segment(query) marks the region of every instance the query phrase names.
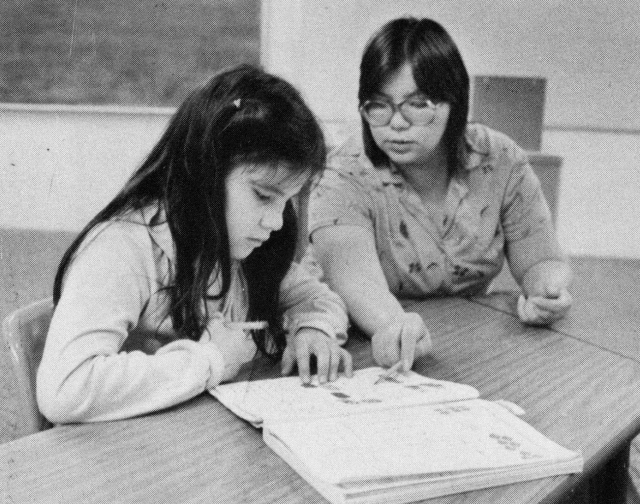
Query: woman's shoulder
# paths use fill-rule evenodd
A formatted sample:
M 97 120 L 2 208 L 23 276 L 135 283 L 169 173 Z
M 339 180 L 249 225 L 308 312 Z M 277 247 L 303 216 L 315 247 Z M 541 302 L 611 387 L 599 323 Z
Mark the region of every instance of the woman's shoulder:
M 496 130 L 490 127 L 480 123 L 471 123 L 467 126 L 466 133 L 466 138 L 467 144 L 472 151 L 474 151 L 488 154 L 505 149 L 518 149 L 522 150 L 513 139 L 504 133 Z
M 344 127 L 336 132 L 331 136 L 329 141 L 328 166 L 335 169 L 361 164 L 361 157 L 364 153 L 364 149 L 361 135 L 359 129 Z
M 468 150 L 467 167 L 470 170 L 479 167 L 489 165 L 496 167 L 502 167 L 509 171 L 512 166 L 527 162 L 527 154 L 515 141 L 505 134 L 480 123 L 470 123 L 467 127 L 465 136 Z
M 360 128 L 348 129 L 341 137 L 337 137 L 340 141 L 331 145 L 324 177 L 325 182 L 332 181 L 336 183 L 346 183 L 362 189 L 369 189 L 380 186 L 384 177 L 383 172 L 389 169 L 375 167 L 365 153 Z

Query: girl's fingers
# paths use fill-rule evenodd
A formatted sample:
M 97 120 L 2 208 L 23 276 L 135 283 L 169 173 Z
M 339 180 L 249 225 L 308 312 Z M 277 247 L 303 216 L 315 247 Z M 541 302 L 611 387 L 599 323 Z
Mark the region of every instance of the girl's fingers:
M 303 383 L 311 382 L 310 363 L 311 356 L 315 354 L 316 360 L 317 376 L 319 383 L 337 380 L 340 366 L 342 362 L 345 375 L 349 377 L 353 376 L 352 358 L 349 352 L 339 346 L 335 340 L 329 339 L 326 335 L 312 334 L 299 335 L 295 340 L 295 355 L 285 349 L 282 361 L 282 372 L 293 370 L 293 365 L 297 363 L 299 374 Z
M 296 345 L 295 352 L 296 350 L 296 363 L 297 361 L 299 375 L 303 383 L 310 383 L 311 379 L 310 374 L 310 362 L 309 364 L 310 357 L 309 348 L 307 342 L 303 339 L 299 339 Z
M 292 373 L 294 367 L 295 361 L 296 363 L 295 357 L 293 353 L 290 349 L 290 347 L 286 347 L 283 354 L 281 366 L 281 373 L 284 375 L 288 375 Z
M 314 352 L 316 356 L 318 365 L 318 377 L 320 384 L 329 381 L 335 381 L 338 377 L 339 370 L 341 362 L 345 375 L 351 378 L 353 373 L 352 366 L 352 358 L 349 352 L 339 346 L 334 342 L 329 342 L 328 344 L 324 343 L 318 351 Z
M 321 383 L 325 383 L 327 381 L 329 370 L 330 357 L 330 353 L 329 349 L 325 346 L 321 346 L 318 348 L 316 348 L 314 352 L 316 356 L 318 381 Z
M 332 342 L 329 346 L 330 353 L 330 357 L 328 379 L 332 381 L 336 380 L 338 376 L 338 370 L 341 359 L 340 354 L 340 349 L 337 344 Z
M 339 348 L 340 355 L 340 359 L 343 364 L 343 370 L 346 377 L 351 378 L 353 375 L 353 368 L 352 357 L 350 353 L 346 350 L 342 348 Z

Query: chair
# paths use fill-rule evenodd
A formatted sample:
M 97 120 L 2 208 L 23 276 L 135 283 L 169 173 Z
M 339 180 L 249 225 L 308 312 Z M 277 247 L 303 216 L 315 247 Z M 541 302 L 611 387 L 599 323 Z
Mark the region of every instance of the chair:
M 14 433 L 19 437 L 38 432 L 49 428 L 52 424 L 46 420 L 37 407 L 36 396 L 36 372 L 41 359 L 46 337 L 53 312 L 53 300 L 49 297 L 17 310 L 6 317 L 3 322 L 3 333 L 8 349 L 16 379 L 17 389 L 18 408 L 16 426 Z

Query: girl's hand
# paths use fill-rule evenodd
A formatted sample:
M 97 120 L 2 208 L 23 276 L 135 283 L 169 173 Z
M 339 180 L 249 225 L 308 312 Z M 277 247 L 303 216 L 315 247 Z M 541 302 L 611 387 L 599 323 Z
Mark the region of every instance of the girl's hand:
M 348 378 L 352 377 L 352 357 L 346 350 L 339 346 L 336 340 L 331 338 L 318 329 L 302 327 L 289 339 L 282 358 L 282 374 L 286 375 L 292 372 L 295 364 L 297 364 L 299 375 L 303 383 L 311 382 L 310 367 L 310 355 L 316 355 L 318 379 L 320 383 L 324 383 L 328 380 L 332 381 L 337 379 L 340 363 L 342 363 L 344 373 Z
M 421 316 L 415 313 L 405 313 L 403 318 L 399 321 L 395 322 L 384 328 L 375 332 L 372 338 L 372 350 L 374 360 L 380 365 L 389 367 L 402 360 L 402 368 L 405 372 L 410 370 L 416 357 L 420 357 L 427 354 L 431 350 L 432 344 L 430 334 Z
M 200 339 L 200 343 L 214 343 L 222 355 L 224 363 L 224 368 L 222 381 L 228 381 L 235 377 L 243 364 L 252 358 L 251 346 L 246 344 L 246 340 L 251 337 L 245 331 L 238 329 L 231 329 L 225 326 L 224 321 L 218 317 L 210 321 Z
M 520 295 L 517 306 L 518 315 L 521 321 L 526 324 L 541 326 L 548 325 L 561 318 L 565 315 L 572 305 L 572 297 L 566 288 L 555 289 L 545 289 L 545 295 L 536 295 L 527 297 Z

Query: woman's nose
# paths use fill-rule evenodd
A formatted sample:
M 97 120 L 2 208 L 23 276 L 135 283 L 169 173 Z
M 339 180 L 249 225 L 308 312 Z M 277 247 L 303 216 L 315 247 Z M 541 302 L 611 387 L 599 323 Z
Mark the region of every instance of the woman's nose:
M 402 113 L 399 108 L 395 108 L 391 117 L 389 124 L 390 127 L 394 129 L 405 129 L 411 126 L 411 123 L 406 119 Z

